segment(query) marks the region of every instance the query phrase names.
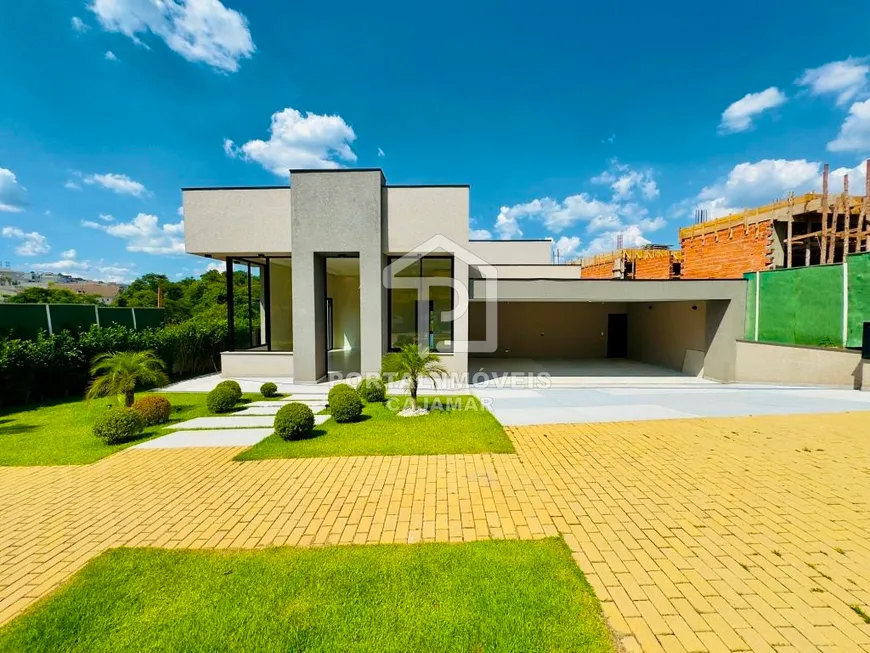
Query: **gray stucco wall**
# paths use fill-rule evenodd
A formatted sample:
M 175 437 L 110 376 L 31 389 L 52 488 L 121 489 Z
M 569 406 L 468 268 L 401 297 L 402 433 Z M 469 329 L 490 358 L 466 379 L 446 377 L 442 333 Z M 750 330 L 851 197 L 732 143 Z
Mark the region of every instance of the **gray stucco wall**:
M 735 382 L 736 376 L 737 340 L 743 337 L 745 328 L 745 291 L 728 301 L 724 300 L 710 301 L 707 306 L 706 327 L 707 350 L 704 361 L 704 377 L 718 381 Z
M 185 248 L 188 253 L 229 255 L 248 254 L 288 254 L 291 250 L 291 188 L 247 188 L 243 189 L 189 189 L 182 192 L 185 227 Z
M 498 301 L 649 301 L 678 301 L 733 300 L 742 298 L 745 304 L 745 280 L 731 280 L 625 281 L 569 279 L 542 279 L 528 280 L 499 278 L 497 285 Z M 480 300 L 486 299 L 486 287 L 482 280 L 471 279 L 471 298 Z
M 415 249 L 433 236 L 441 235 L 464 247 L 468 247 L 469 223 L 469 188 L 460 186 L 433 187 L 386 187 L 384 194 L 385 251 L 394 254 L 404 254 Z
M 785 345 L 759 342 L 737 341 L 736 380 L 740 382 L 762 382 L 766 383 L 822 385 L 858 388 L 862 386 L 863 373 L 861 355 L 860 351 Z
M 496 352 L 474 354 L 476 358 L 494 357 L 501 358 L 604 358 L 606 353 L 608 313 L 626 313 L 626 303 L 584 303 L 542 302 L 535 303 L 533 309 L 527 302 L 499 302 L 498 307 L 498 348 Z M 471 305 L 470 338 L 484 338 L 483 328 L 485 323 L 484 304 L 474 301 Z
M 292 230 L 293 241 L 294 375 L 299 382 L 315 382 L 326 376 L 325 328 L 326 256 L 338 254 L 358 254 L 360 261 L 360 324 L 361 372 L 366 373 L 380 371 L 384 339 L 384 312 L 385 294 L 382 282 L 382 198 L 383 176 L 379 171 L 345 170 L 339 173 L 326 171 L 292 172 L 293 200 Z
M 649 303 L 641 302 L 628 304 L 629 350 L 629 358 L 649 364 L 682 371 L 687 350 L 705 351 L 707 347 L 706 338 L 706 302 L 697 302 L 661 302 Z
M 493 240 L 489 241 L 469 241 L 468 249 L 491 265 L 541 265 L 546 266 L 551 264 L 551 254 L 552 242 L 548 240 L 542 241 L 514 241 Z M 575 276 L 579 277 L 579 267 Z

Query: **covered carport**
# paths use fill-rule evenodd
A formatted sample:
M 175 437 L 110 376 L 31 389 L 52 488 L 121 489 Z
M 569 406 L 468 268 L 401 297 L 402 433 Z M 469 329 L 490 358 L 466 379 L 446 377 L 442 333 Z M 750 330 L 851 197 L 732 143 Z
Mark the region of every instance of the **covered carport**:
M 671 281 L 552 279 L 499 279 L 495 285 L 472 279 L 469 318 L 469 340 L 482 340 L 486 331 L 487 301 L 496 305 L 498 343 L 495 351 L 470 356 L 469 371 L 493 374 L 526 374 L 545 373 L 554 378 L 680 380 L 695 376 L 721 381 L 734 381 L 736 342 L 744 330 L 745 282 L 741 280 Z M 487 297 L 487 288 L 497 290 Z

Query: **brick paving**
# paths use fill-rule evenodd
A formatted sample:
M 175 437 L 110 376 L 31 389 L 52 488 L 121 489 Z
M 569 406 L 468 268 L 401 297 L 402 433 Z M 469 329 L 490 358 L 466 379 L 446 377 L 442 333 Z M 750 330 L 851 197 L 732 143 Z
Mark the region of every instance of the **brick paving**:
M 520 427 L 509 430 L 518 454 L 411 457 L 370 457 L 232 462 L 238 448 L 124 451 L 87 467 L 0 468 L 0 623 L 6 623 L 66 580 L 91 559 L 109 547 L 227 548 L 386 542 L 463 541 L 487 538 L 538 538 L 562 533 L 602 602 L 604 610 L 625 651 L 870 651 L 870 626 L 849 606 L 870 610 L 870 414 L 851 414 Z

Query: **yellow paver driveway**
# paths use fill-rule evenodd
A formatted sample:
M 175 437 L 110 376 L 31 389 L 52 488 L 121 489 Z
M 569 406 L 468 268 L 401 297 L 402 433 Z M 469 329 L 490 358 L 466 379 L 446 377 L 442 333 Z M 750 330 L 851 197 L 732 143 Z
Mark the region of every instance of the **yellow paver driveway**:
M 0 624 L 9 621 L 107 548 L 121 546 L 188 548 L 471 540 L 485 538 L 533 538 L 562 533 L 599 596 L 625 651 L 870 651 L 870 627 L 858 612 L 870 613 L 870 413 L 526 427 L 509 430 L 518 454 L 414 457 L 373 457 L 231 462 L 238 449 L 128 450 L 86 467 L 0 468 Z

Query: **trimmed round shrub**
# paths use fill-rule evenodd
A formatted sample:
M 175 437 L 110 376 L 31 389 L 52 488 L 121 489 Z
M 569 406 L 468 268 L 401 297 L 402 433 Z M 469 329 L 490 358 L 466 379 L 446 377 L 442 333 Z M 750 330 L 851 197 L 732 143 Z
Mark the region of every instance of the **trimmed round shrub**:
M 219 383 L 216 388 L 222 387 L 227 388 L 232 391 L 235 397 L 234 403 L 238 402 L 242 397 L 242 391 L 239 383 L 233 380 L 226 380 Z
M 310 407 L 304 404 L 296 402 L 292 402 L 280 408 L 275 417 L 274 426 L 275 432 L 284 440 L 288 441 L 301 439 L 307 437 L 312 433 L 315 421 L 313 412 Z
M 334 420 L 339 423 L 345 423 L 354 421 L 358 419 L 362 413 L 362 401 L 358 392 L 348 385 L 344 384 L 338 384 L 331 389 L 328 396 L 328 400 L 330 412 Z
M 369 403 L 379 403 L 386 401 L 386 388 L 384 383 L 380 379 L 374 378 L 367 378 L 362 380 L 357 389 L 362 399 Z
M 233 388 L 219 385 L 212 390 L 207 396 L 206 403 L 208 410 L 213 413 L 222 413 L 229 412 L 236 404 L 240 397 L 234 392 Z
M 141 415 L 135 410 L 131 408 L 113 408 L 97 418 L 93 428 L 93 434 L 108 444 L 115 444 L 134 439 L 141 435 L 145 425 Z
M 150 426 L 164 423 L 168 421 L 171 414 L 172 406 L 167 398 L 160 396 L 153 395 L 140 398 L 133 404 L 132 409 L 140 414 L 146 426 Z
M 268 398 L 276 396 L 278 388 L 276 384 L 272 382 L 266 382 L 260 387 L 260 392 L 263 397 Z

